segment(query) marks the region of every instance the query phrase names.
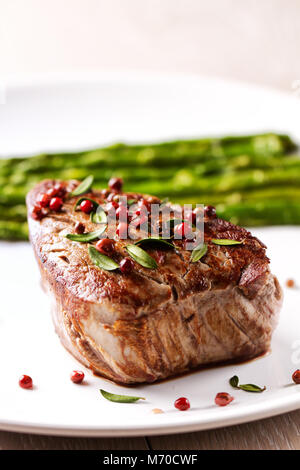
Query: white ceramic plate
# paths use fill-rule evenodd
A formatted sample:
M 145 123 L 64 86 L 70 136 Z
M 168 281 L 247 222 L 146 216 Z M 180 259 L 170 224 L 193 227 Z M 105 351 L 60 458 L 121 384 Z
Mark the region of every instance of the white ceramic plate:
M 38 273 L 29 243 L 0 243 L 0 286 L 1 291 L 0 334 L 1 375 L 0 382 L 0 429 L 53 434 L 98 436 L 120 436 L 171 433 L 206 429 L 253 420 L 300 408 L 300 388 L 291 383 L 291 373 L 300 366 L 300 289 L 286 290 L 284 304 L 279 325 L 274 336 L 271 354 L 246 364 L 221 367 L 197 372 L 157 384 L 127 388 L 93 376 L 87 369 L 85 385 L 75 386 L 68 377 L 73 368 L 83 368 L 63 348 L 54 332 L 50 317 L 48 301 L 40 289 Z M 89 147 L 120 140 L 137 141 L 219 134 L 259 132 L 270 130 L 287 132 L 300 141 L 300 101 L 295 97 L 246 85 L 209 79 L 136 76 L 105 76 L 98 77 L 81 77 L 71 81 L 66 79 L 7 87 L 6 104 L 0 106 L 0 155 L 10 155 L 39 152 L 45 150 L 63 150 Z M 268 245 L 273 269 L 283 284 L 288 277 L 300 280 L 300 255 L 299 244 L 300 228 L 263 228 L 254 232 Z M 135 404 L 119 404 L 108 402 L 99 395 L 100 387 L 112 392 L 145 396 L 148 400 Z M 251 382 L 268 386 L 263 395 L 231 390 L 227 380 L 235 373 L 244 382 Z M 235 395 L 235 400 L 229 407 L 221 408 L 214 405 L 214 396 L 221 391 L 226 391 Z M 31 392 L 18 387 L 18 378 L 23 372 L 33 376 L 35 387 Z M 179 412 L 173 406 L 173 401 L 180 396 L 188 396 L 192 406 L 188 412 Z M 162 408 L 164 414 L 152 414 L 152 408 Z

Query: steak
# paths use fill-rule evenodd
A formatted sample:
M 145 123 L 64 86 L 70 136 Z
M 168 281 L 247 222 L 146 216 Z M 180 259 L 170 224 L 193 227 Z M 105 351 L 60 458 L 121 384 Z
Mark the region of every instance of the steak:
M 218 218 L 212 210 L 207 210 L 204 219 L 204 233 L 207 252 L 198 262 L 190 262 L 191 252 L 186 250 L 183 240 L 173 240 L 174 249 L 151 246 L 144 248 L 157 264 L 157 269 L 149 269 L 136 262 L 131 272 L 123 273 L 118 269 L 111 271 L 101 269 L 92 262 L 88 247 L 96 242 L 80 243 L 66 238 L 66 234 L 74 233 L 79 226 L 81 231 L 89 232 L 97 230 L 97 225 L 92 222 L 89 214 L 74 210 L 74 206 L 79 197 L 67 197 L 60 210 L 40 209 L 41 217 L 29 217 L 30 238 L 40 270 L 44 289 L 51 296 L 54 325 L 62 343 L 79 361 L 96 373 L 120 383 L 128 384 L 156 381 L 200 366 L 228 362 L 249 360 L 268 351 L 282 301 L 282 290 L 275 276 L 271 274 L 265 246 L 247 230 Z M 40 195 L 52 190 L 57 181 L 47 180 L 38 184 L 27 196 L 28 213 L 34 212 Z M 112 258 L 118 263 L 127 255 L 126 246 L 132 240 L 122 240 L 115 234 Z M 107 204 L 107 199 L 114 200 L 108 190 L 104 191 L 89 190 L 84 196 L 102 204 Z M 130 199 L 152 202 L 155 198 L 139 194 L 123 193 Z M 214 239 L 236 240 L 243 243 L 232 246 L 215 244 Z M 80 182 L 60 182 L 66 192 L 74 190 Z

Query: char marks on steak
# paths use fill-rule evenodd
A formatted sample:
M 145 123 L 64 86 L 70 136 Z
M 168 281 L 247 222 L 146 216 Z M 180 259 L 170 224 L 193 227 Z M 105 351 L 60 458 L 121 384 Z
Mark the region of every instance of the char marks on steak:
M 271 273 L 264 245 L 247 230 L 215 217 L 205 221 L 205 241 L 209 247 L 207 253 L 199 262 L 190 263 L 190 251 L 185 250 L 181 241 L 173 242 L 181 249 L 175 250 L 147 249 L 148 253 L 158 262 L 158 268 L 154 270 L 147 269 L 136 263 L 133 270 L 124 274 L 117 270 L 112 272 L 101 270 L 93 264 L 88 254 L 87 244 L 71 241 L 64 236 L 68 233 L 73 232 L 80 222 L 88 233 L 98 227 L 91 222 L 89 215 L 79 211 L 74 212 L 74 205 L 79 197 L 66 199 L 60 212 L 50 212 L 40 220 L 29 219 L 30 237 L 39 266 L 44 287 L 52 298 L 54 325 L 64 346 L 80 361 L 95 372 L 120 383 L 152 382 L 202 365 L 253 358 L 268 351 L 282 301 L 282 291 L 276 278 Z M 28 211 L 30 214 L 38 196 L 53 187 L 56 181 L 48 180 L 37 185 L 27 196 Z M 115 236 L 114 259 L 119 262 L 128 255 L 124 246 L 131 241 L 121 240 Z M 215 245 L 211 240 L 216 238 L 243 241 L 242 245 L 230 246 Z M 105 192 L 92 191 L 85 195 L 100 203 L 104 202 Z M 67 191 L 73 190 L 79 182 L 64 183 Z M 125 194 L 129 198 L 141 199 L 142 195 Z

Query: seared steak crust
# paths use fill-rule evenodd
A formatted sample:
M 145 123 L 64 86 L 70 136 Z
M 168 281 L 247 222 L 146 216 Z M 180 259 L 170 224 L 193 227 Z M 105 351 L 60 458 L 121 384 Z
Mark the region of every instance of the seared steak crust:
M 121 383 L 150 382 L 170 376 L 201 365 L 228 361 L 249 359 L 264 353 L 268 350 L 282 300 L 282 292 L 277 280 L 270 272 L 264 245 L 246 230 L 218 218 L 208 219 L 205 223 L 205 241 L 208 246 L 208 253 L 198 263 L 190 263 L 190 252 L 184 250 L 182 241 L 176 241 L 179 250 L 146 250 L 158 262 L 158 270 L 149 270 L 136 263 L 134 271 L 123 275 L 119 270 L 112 272 L 101 270 L 92 263 L 88 254 L 87 245 L 71 241 L 64 236 L 68 233 L 73 232 L 76 224 L 83 223 L 87 232 L 96 228 L 86 213 L 73 211 L 77 198 L 69 198 L 64 204 L 61 212 L 51 213 L 40 221 L 29 218 L 30 237 L 40 269 L 44 288 L 53 298 L 53 317 L 56 329 L 64 345 L 77 359 L 97 373 Z M 52 187 L 56 182 L 48 180 L 39 184 L 28 194 L 27 205 L 30 213 L 39 194 Z M 127 254 L 125 248 L 127 242 L 116 237 L 114 259 L 118 262 Z M 210 241 L 216 238 L 243 241 L 242 245 L 230 246 L 217 246 Z M 98 190 L 85 195 L 100 203 L 104 202 L 103 194 Z M 65 183 L 68 192 L 77 186 L 78 182 Z M 142 195 L 127 194 L 128 198 L 142 198 Z

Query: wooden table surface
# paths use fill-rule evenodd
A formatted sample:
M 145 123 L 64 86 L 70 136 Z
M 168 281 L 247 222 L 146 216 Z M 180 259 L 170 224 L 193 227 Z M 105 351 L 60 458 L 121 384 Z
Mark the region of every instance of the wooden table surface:
M 47 436 L 6 432 L 0 432 L 0 450 L 117 450 L 205 450 L 209 449 L 220 450 L 244 449 L 261 450 L 300 450 L 300 409 L 290 413 L 252 423 L 235 426 L 214 430 L 183 434 L 149 437 L 125 438 L 76 438 Z

